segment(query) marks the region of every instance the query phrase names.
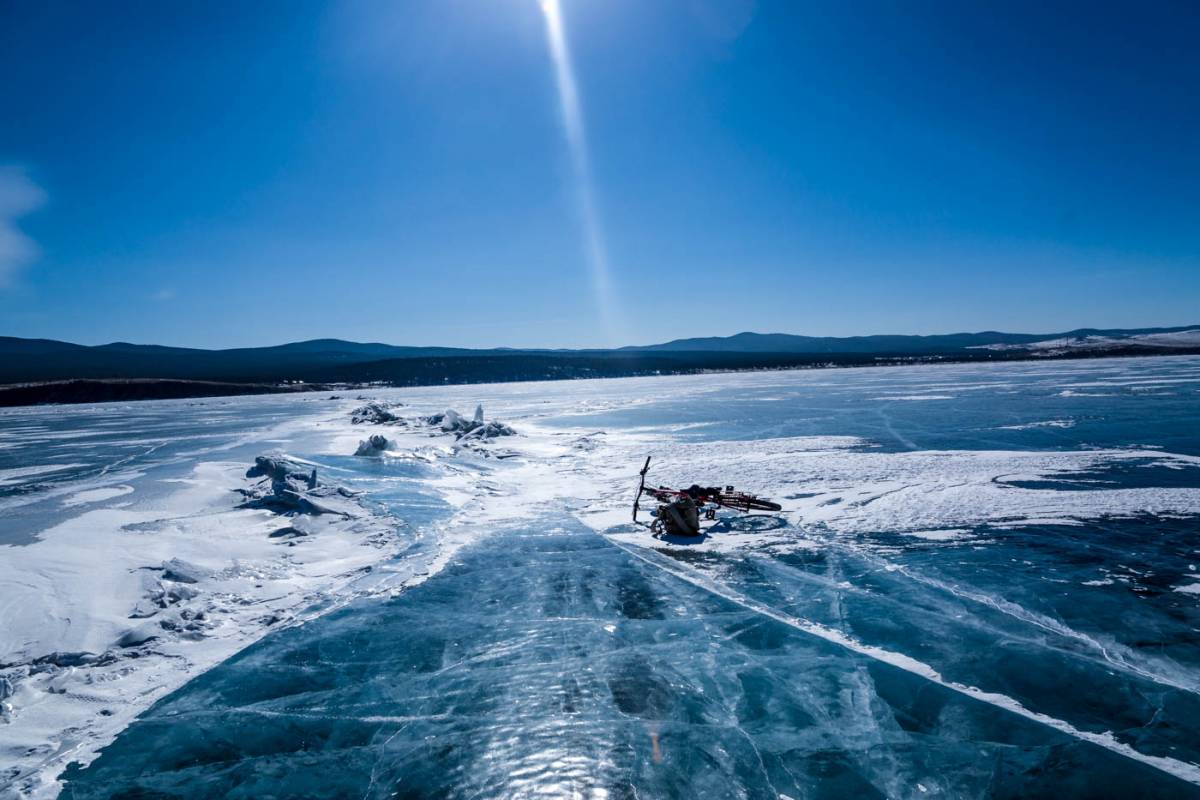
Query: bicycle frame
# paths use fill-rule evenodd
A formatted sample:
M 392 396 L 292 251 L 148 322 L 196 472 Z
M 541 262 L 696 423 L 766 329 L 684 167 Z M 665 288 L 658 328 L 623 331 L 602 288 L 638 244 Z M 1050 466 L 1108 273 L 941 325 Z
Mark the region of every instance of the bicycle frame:
M 772 511 L 783 510 L 779 504 L 753 494 L 735 491 L 733 486 L 717 487 L 695 487 L 699 490 L 678 490 L 663 486 L 648 489 L 645 485 L 646 474 L 652 458 L 648 456 L 640 474 L 638 491 L 633 504 L 633 520 L 636 524 L 642 495 L 647 493 L 660 503 L 670 503 L 685 496 L 689 497 L 699 506 L 705 508 L 705 519 L 715 519 L 715 507 L 726 508 L 748 514 L 751 510 Z

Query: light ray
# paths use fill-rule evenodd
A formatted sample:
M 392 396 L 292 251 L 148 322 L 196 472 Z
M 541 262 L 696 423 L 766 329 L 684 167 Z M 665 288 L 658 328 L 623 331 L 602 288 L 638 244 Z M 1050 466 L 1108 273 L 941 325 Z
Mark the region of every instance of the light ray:
M 576 201 L 583 228 L 585 252 L 589 265 L 593 290 L 599 314 L 609 344 L 616 344 L 622 327 L 613 299 L 608 258 L 599 214 L 595 201 L 582 108 L 564 28 L 559 0 L 539 0 L 545 21 L 548 42 L 554 65 L 563 124 L 571 161 L 575 186 Z

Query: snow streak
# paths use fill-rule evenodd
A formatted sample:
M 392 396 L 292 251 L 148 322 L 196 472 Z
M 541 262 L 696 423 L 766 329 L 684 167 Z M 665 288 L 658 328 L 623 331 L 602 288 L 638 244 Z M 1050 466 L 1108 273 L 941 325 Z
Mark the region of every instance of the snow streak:
M 666 557 L 654 558 L 641 549 L 609 538 L 610 542 L 635 558 L 746 609 L 856 653 L 892 666 L 965 696 L 1036 722 L 1072 737 L 1098 746 L 1117 754 L 1144 764 L 1193 784 L 1200 785 L 1200 765 L 1168 757 L 1147 755 L 1116 739 L 1111 732 L 1099 733 L 1081 730 L 1070 723 L 1030 709 L 1011 697 L 947 679 L 931 666 L 909 656 L 865 643 L 825 625 L 786 614 L 715 581 L 695 570 Z

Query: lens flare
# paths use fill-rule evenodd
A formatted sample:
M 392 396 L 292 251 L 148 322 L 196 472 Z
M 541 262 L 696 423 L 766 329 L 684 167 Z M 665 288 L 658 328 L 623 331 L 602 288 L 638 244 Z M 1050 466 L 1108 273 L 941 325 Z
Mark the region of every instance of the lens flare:
M 539 0 L 545 21 L 547 38 L 554 66 L 563 124 L 571 161 L 577 206 L 583 228 L 585 252 L 589 265 L 593 290 L 600 318 L 609 344 L 617 344 L 621 326 L 613 301 L 609 266 L 601 223 L 594 196 L 583 115 L 558 0 Z

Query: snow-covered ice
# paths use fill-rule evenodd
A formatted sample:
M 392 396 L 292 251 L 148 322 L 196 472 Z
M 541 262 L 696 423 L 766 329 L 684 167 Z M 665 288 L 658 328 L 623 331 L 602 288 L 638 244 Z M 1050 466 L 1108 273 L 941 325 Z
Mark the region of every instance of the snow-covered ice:
M 941 366 L 382 390 L 362 400 L 299 396 L 84 407 L 69 415 L 33 408 L 1 414 L 1 498 L 14 522 L 0 534 L 1 780 L 15 796 L 54 796 L 64 776 L 74 797 L 108 796 L 119 790 L 197 795 L 510 796 L 539 794 L 690 796 L 937 795 L 1134 793 L 1180 797 L 1200 785 L 1200 604 L 1193 571 L 1200 506 L 1200 358 Z M 652 483 L 730 484 L 780 501 L 784 512 L 747 517 L 722 513 L 696 541 L 657 538 L 629 521 L 633 487 L 646 454 Z M 1174 387 L 1176 394 L 1061 394 L 1088 385 Z M 67 445 L 43 458 L 49 440 Z

